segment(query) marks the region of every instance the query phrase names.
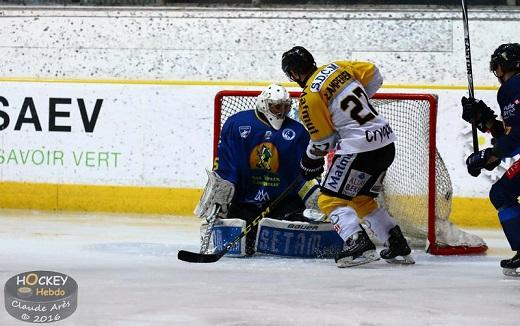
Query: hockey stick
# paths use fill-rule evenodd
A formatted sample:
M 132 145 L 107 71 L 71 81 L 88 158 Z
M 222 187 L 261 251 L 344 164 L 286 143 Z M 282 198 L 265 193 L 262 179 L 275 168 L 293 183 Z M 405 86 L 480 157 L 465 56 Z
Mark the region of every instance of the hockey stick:
M 473 80 L 472 67 L 471 56 L 470 41 L 468 20 L 468 16 L 467 9 L 466 0 L 462 0 L 462 8 L 463 16 L 464 32 L 465 46 L 466 62 L 466 66 L 468 82 L 468 90 L 470 98 L 474 98 L 474 91 Z M 479 151 L 478 139 L 477 134 L 477 130 L 475 118 L 472 123 L 472 133 L 473 149 L 474 153 Z
M 201 240 L 201 246 L 200 253 L 207 253 L 211 237 L 211 234 L 215 224 L 217 216 L 221 210 L 221 206 L 217 204 L 216 203 L 213 207 L 209 217 L 207 220 L 208 224 L 204 234 Z
M 212 263 L 217 261 L 224 256 L 227 252 L 238 244 L 244 236 L 250 232 L 253 227 L 257 226 L 261 219 L 267 216 L 275 207 L 279 205 L 282 200 L 284 200 L 295 187 L 301 183 L 301 176 L 298 176 L 268 207 L 249 224 L 246 227 L 235 239 L 225 245 L 221 251 L 217 253 L 208 253 L 210 254 L 192 252 L 184 250 L 180 250 L 178 253 L 178 259 L 184 261 L 194 263 Z

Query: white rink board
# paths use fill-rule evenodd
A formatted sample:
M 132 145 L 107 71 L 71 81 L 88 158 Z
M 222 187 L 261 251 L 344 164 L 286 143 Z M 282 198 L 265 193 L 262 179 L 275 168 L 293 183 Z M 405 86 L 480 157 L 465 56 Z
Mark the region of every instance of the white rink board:
M 227 86 L 192 86 L 148 84 L 72 83 L 4 82 L 0 95 L 8 101 L 9 105 L 0 109 L 9 115 L 9 125 L 0 132 L 2 141 L 0 156 L 0 169 L 3 181 L 104 185 L 115 185 L 202 188 L 206 180 L 204 169 L 212 167 L 213 101 L 218 90 L 234 88 Z M 464 161 L 472 149 L 470 126 L 461 120 L 460 97 L 467 93 L 461 90 L 384 89 L 380 92 L 436 93 L 439 97 L 439 107 L 437 129 L 437 146 L 448 168 L 456 196 L 473 197 L 486 197 L 489 187 L 504 170 L 508 162 L 494 172 L 484 172 L 487 176 L 479 178 L 468 178 Z M 33 122 L 22 123 L 20 130 L 14 130 L 25 98 L 32 98 L 43 131 L 36 132 Z M 49 98 L 68 98 L 72 104 L 57 104 L 56 111 L 69 113 L 70 117 L 56 117 L 55 124 L 61 126 L 70 126 L 71 132 L 49 131 Z M 93 132 L 86 133 L 77 99 L 83 99 L 89 121 L 96 101 L 103 100 Z M 477 91 L 477 96 L 483 99 L 496 110 L 495 90 L 487 91 Z M 490 137 L 481 137 L 481 147 L 490 146 Z M 33 116 L 28 109 L 24 116 L 27 120 Z M 45 155 L 42 163 L 41 151 L 52 156 Z M 251 89 L 261 89 L 261 87 L 240 87 Z M 13 160 L 11 150 L 17 152 Z M 27 151 L 39 151 L 33 155 Z M 0 124 L 5 123 L 0 117 Z
M 489 187 L 500 173 L 484 171 L 485 177 L 471 178 L 466 174 L 464 160 L 470 150 L 469 127 L 461 121 L 459 101 L 467 82 L 462 18 L 459 7 L 400 9 L 372 6 L 340 6 L 331 11 L 305 7 L 215 8 L 72 8 L 5 7 L 1 9 L 0 29 L 5 37 L 0 39 L 0 80 L 51 78 L 58 79 L 89 79 L 89 84 L 0 82 L 2 95 L 9 101 L 10 127 L 0 131 L 3 149 L 63 151 L 62 165 L 0 164 L 1 181 L 201 188 L 205 182 L 204 168 L 211 168 L 212 118 L 213 97 L 218 90 L 234 88 L 223 84 L 242 85 L 264 81 L 287 82 L 279 64 L 281 53 L 294 45 L 305 45 L 320 63 L 341 59 L 366 60 L 376 63 L 384 76 L 386 85 L 432 85 L 433 89 L 405 89 L 406 92 L 436 93 L 440 95 L 438 134 L 438 148 L 448 167 L 456 196 L 486 198 Z M 476 7 L 471 6 L 469 12 L 475 87 L 498 85 L 489 70 L 489 55 L 500 43 L 518 42 L 520 10 Z M 70 133 L 48 132 L 48 97 L 84 98 L 90 109 L 97 98 L 104 98 L 103 106 L 94 133 L 84 134 L 77 106 L 71 105 L 63 109 L 71 112 L 70 118 L 58 118 L 59 123 L 67 123 L 73 129 Z M 43 132 L 35 132 L 25 124 L 20 132 L 12 129 L 24 97 L 34 97 Z M 495 107 L 495 91 L 477 91 L 476 95 L 485 99 L 490 106 Z M 88 153 L 91 164 L 76 164 L 71 156 L 75 153 Z M 122 84 L 125 80 L 141 80 L 158 81 L 155 85 Z M 121 84 L 102 84 L 95 81 L 120 80 Z M 444 90 L 441 85 L 455 86 L 460 90 Z M 162 81 L 177 81 L 167 85 Z M 382 90 L 393 93 L 397 89 Z M 197 85 L 187 81 L 199 81 Z
M 213 92 L 200 93 L 200 89 L 154 85 L 80 84 L 48 83 L 2 83 L 1 95 L 9 104 L 0 108 L 9 115 L 9 123 L 1 133 L 0 169 L 3 181 L 79 184 L 141 185 L 189 187 L 202 182 L 205 166 L 211 166 L 211 148 L 212 108 Z M 86 133 L 77 100 L 83 98 L 88 119 L 92 121 L 92 114 L 96 101 L 103 100 L 93 132 Z M 27 98 L 31 98 L 42 130 L 36 131 L 35 115 L 28 108 L 23 116 L 25 121 L 15 130 L 23 104 Z M 57 104 L 55 110 L 66 116 L 52 118 L 49 107 L 49 98 L 70 99 L 71 104 Z M 70 127 L 70 132 L 50 131 L 49 120 L 55 120 L 54 125 Z M 5 126 L 6 120 L 0 118 L 0 122 Z

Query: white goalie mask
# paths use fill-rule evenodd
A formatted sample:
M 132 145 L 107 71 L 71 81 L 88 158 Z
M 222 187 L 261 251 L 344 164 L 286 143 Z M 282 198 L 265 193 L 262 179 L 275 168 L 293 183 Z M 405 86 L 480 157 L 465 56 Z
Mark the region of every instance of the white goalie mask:
M 274 129 L 278 130 L 282 127 L 283 122 L 289 111 L 291 106 L 291 100 L 288 92 L 283 86 L 276 84 L 271 84 L 257 97 L 256 108 L 260 112 L 266 117 L 269 123 Z

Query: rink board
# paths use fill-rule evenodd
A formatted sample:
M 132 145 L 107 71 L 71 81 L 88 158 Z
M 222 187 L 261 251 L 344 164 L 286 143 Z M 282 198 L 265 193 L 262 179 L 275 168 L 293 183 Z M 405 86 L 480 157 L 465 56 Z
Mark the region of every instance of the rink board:
M 137 212 L 141 213 L 191 215 L 206 181 L 205 169 L 211 168 L 213 124 L 212 101 L 219 90 L 232 88 L 260 89 L 260 83 L 237 82 L 233 83 L 218 82 L 100 80 L 2 80 L 0 84 L 3 90 L 0 94 L 0 138 L 2 142 L 0 150 L 1 194 L 0 207 L 69 211 Z M 454 189 L 453 221 L 462 225 L 475 226 L 497 226 L 496 213 L 488 202 L 487 192 L 496 175 L 468 179 L 463 161 L 472 138 L 462 129 L 458 111 L 452 109 L 464 91 L 459 87 L 388 85 L 392 92 L 408 91 L 439 94 L 439 125 L 443 130 L 438 135 L 438 147 L 449 167 Z M 491 98 L 495 89 L 483 88 L 479 92 Z

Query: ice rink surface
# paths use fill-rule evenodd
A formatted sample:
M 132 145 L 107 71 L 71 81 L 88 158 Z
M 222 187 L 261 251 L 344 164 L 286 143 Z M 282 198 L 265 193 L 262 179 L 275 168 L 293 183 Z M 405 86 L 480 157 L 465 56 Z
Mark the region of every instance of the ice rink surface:
M 73 316 L 53 324 L 60 325 L 397 325 L 518 325 L 520 318 L 520 279 L 512 279 L 502 275 L 498 260 L 513 256 L 503 235 L 497 230 L 475 232 L 484 237 L 490 247 L 487 255 L 463 257 L 441 257 L 428 255 L 421 250 L 414 250 L 415 266 L 394 266 L 382 261 L 348 269 L 338 269 L 331 259 L 291 259 L 265 256 L 243 259 L 226 257 L 213 264 L 191 264 L 179 261 L 176 256 L 179 249 L 198 251 L 198 219 L 186 217 L 126 215 L 101 215 L 70 213 L 47 213 L 9 210 L 0 212 L 1 248 L 1 284 L 18 273 L 35 270 L 47 270 L 65 273 L 78 282 L 78 307 Z M 14 319 L 2 308 L 0 325 L 23 325 L 27 323 Z

